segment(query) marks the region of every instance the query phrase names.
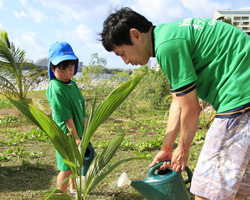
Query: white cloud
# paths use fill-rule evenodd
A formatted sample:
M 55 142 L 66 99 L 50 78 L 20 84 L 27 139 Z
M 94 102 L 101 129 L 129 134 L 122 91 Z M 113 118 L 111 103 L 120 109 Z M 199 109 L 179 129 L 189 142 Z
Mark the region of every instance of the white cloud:
M 27 32 L 23 34 L 22 38 L 24 41 L 29 43 L 33 45 L 35 44 L 35 39 L 36 33 L 32 32 Z
M 4 30 L 5 28 L 0 22 L 0 30 Z
M 34 60 L 32 61 L 36 61 L 41 58 L 46 57 L 47 57 L 47 53 L 48 49 L 47 48 L 47 44 L 46 44 L 41 40 L 37 37 L 36 33 L 32 32 L 26 32 L 22 34 L 21 41 L 18 42 L 22 44 L 18 46 L 21 46 L 23 50 L 27 53 L 26 58 L 29 58 Z
M 48 19 L 47 15 L 46 15 L 41 11 L 40 10 L 35 8 L 29 4 L 28 0 L 19 0 L 19 1 L 23 7 L 25 10 L 26 8 L 26 13 L 22 11 L 23 12 L 19 12 L 15 11 L 14 14 L 17 18 L 18 18 L 22 17 L 27 16 L 32 19 L 35 23 L 39 23 L 43 21 Z
M 238 8 L 241 9 L 250 9 L 250 7 L 241 7 L 243 8 Z
M 41 11 L 37 9 L 30 7 L 31 8 L 27 8 L 30 18 L 31 18 L 35 21 L 33 22 L 39 23 L 43 21 L 48 19 L 48 17 Z
M 220 3 L 219 1 L 203 0 L 198 0 L 200 1 L 195 0 L 191 0 L 185 1 L 187 0 L 181 0 L 182 3 L 184 7 L 191 11 L 192 17 L 207 17 L 212 18 L 213 16 L 213 11 L 216 9 L 226 9 L 231 7 L 231 4 L 229 3 Z
M 26 15 L 26 13 L 22 12 L 24 11 L 20 12 L 14 11 L 14 16 L 19 19 L 19 18 L 27 16 Z
M 230 3 L 218 1 L 208 0 L 174 0 L 176 1 L 168 0 L 139 0 L 135 1 L 129 1 L 129 7 L 143 15 L 149 20 L 156 24 L 169 22 L 180 19 L 188 17 L 205 17 L 212 18 L 214 9 L 231 8 L 232 6 Z M 119 2 L 123 2 L 122 0 Z M 123 5 L 126 6 L 126 4 Z
M 4 4 L 3 5 L 3 0 L 0 0 L 0 10 L 3 8 Z
M 19 0 L 19 2 L 20 2 L 22 6 L 24 6 L 28 5 L 28 0 Z
M 107 14 L 107 9 L 110 5 L 109 2 L 105 1 L 95 0 L 88 0 L 84 1 L 78 0 L 70 0 L 72 1 L 64 0 L 40 0 L 40 3 L 47 9 L 51 10 L 55 13 L 60 17 L 60 21 L 68 25 L 69 24 L 73 21 L 75 20 L 79 22 L 84 23 L 92 24 L 101 19 L 105 17 L 102 17 Z
M 139 11 L 144 13 L 143 15 L 147 16 L 148 19 L 154 23 L 159 22 L 163 23 L 164 22 L 168 22 L 177 19 L 182 18 L 183 16 L 184 11 L 181 4 L 178 0 L 174 1 L 170 0 L 153 0 L 155 1 L 149 0 L 138 0 L 138 5 L 135 5 L 142 11 Z
M 88 29 L 88 27 L 84 24 L 79 24 L 75 32 L 77 36 L 82 42 L 87 42 L 85 43 L 93 41 L 93 35 L 94 35 L 90 29 Z
M 78 24 L 76 28 L 72 30 L 68 30 L 58 29 L 55 31 L 54 35 L 58 40 L 65 41 L 72 41 L 75 43 L 80 43 L 84 45 L 86 45 L 86 43 L 95 43 L 96 41 L 94 35 L 95 35 L 89 27 L 85 24 Z

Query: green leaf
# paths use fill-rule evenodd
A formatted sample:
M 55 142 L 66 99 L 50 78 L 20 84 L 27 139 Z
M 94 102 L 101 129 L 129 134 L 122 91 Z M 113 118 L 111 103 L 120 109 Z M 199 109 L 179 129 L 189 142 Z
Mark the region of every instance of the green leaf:
M 85 128 L 83 141 L 84 145 L 84 149 L 86 149 L 87 145 L 97 128 L 112 114 L 115 110 L 127 97 L 129 95 L 144 76 L 146 74 L 142 74 L 142 75 L 136 77 L 126 82 L 117 88 L 112 92 L 110 94 L 96 110 L 93 115 L 92 119 L 89 124 L 87 129 L 86 130 Z
M 25 115 L 35 124 L 42 130 L 46 133 L 52 142 L 57 151 L 58 151 L 63 158 L 71 162 L 75 162 L 75 159 L 74 150 L 77 150 L 77 146 L 73 147 L 73 144 L 71 144 L 68 138 L 61 129 L 54 121 L 41 111 L 33 106 L 31 105 L 28 106 L 24 104 L 19 103 L 19 102 L 12 99 L 8 99 Z
M 145 157 L 135 157 L 122 160 L 112 164 L 108 164 L 112 158 L 115 154 L 124 138 L 125 134 L 122 134 L 110 142 L 106 148 L 99 154 L 96 157 L 92 162 L 90 166 L 86 175 L 84 186 L 83 195 L 86 197 L 89 192 L 114 169 L 119 165 L 123 163 L 131 160 L 142 159 L 148 159 Z
M 59 153 L 63 158 L 65 162 L 69 165 L 72 170 L 74 178 L 81 175 L 79 173 L 81 170 L 84 157 L 84 153 L 91 138 L 96 130 L 115 110 L 126 98 L 133 90 L 138 83 L 143 78 L 144 74 L 143 74 L 128 81 L 117 88 L 100 104 L 96 110 L 94 110 L 95 100 L 92 106 L 91 113 L 88 118 L 86 127 L 85 127 L 84 131 L 81 154 L 79 152 L 73 136 L 72 135 L 66 136 L 57 124 L 50 118 L 41 111 L 33 106 L 32 105 L 26 106 L 14 100 L 10 99 L 11 102 L 35 124 L 48 135 L 54 146 Z M 141 157 L 124 159 L 113 164 L 108 164 L 113 157 L 120 146 L 124 138 L 125 134 L 122 134 L 113 140 L 100 154 L 95 157 L 90 166 L 87 173 L 84 185 L 84 199 L 90 191 L 108 174 L 116 167 L 122 163 L 130 160 L 139 159 L 145 159 Z M 53 194 L 56 189 L 54 189 L 46 198 L 58 198 L 51 194 Z M 77 194 L 80 194 L 81 188 L 76 187 L 77 190 Z
M 63 159 L 63 162 L 75 168 L 77 167 L 77 165 L 65 159 Z

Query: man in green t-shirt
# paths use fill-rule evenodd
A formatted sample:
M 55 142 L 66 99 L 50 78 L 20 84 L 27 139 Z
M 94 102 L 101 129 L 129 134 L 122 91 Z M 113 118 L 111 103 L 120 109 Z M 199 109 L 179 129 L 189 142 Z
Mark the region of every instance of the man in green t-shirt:
M 80 90 L 72 78 L 77 72 L 78 68 L 78 59 L 75 55 L 71 46 L 66 42 L 57 42 L 52 44 L 49 50 L 49 57 L 50 61 L 48 64 L 48 71 L 50 82 L 48 87 L 46 93 L 50 106 L 52 110 L 52 117 L 53 119 L 66 135 L 72 130 L 75 137 L 76 144 L 79 145 L 82 138 L 83 133 L 87 115 L 86 114 L 85 106 L 85 102 Z M 63 162 L 63 159 L 60 154 L 56 151 L 57 163 L 57 167 L 60 172 L 57 179 L 57 185 L 58 185 L 72 174 L 72 172 L 69 166 Z M 70 183 L 70 193 L 75 196 L 75 187 L 74 182 L 72 177 Z M 67 192 L 68 180 L 65 183 L 58 187 L 58 189 Z
M 165 169 L 169 167 L 176 171 L 184 170 L 188 160 L 190 147 L 197 129 L 201 109 L 198 102 L 197 96 L 205 101 L 210 103 L 217 112 L 216 118 L 207 133 L 206 139 L 197 164 L 192 181 L 191 192 L 195 194 L 197 199 L 238 199 L 250 197 L 250 111 L 250 75 L 250 37 L 242 31 L 228 24 L 222 22 L 204 18 L 190 18 L 176 21 L 171 23 L 155 26 L 143 16 L 128 8 L 123 8 L 113 13 L 104 21 L 101 41 L 107 51 L 112 51 L 123 59 L 126 64 L 139 65 L 146 65 L 150 57 L 156 57 L 163 72 L 169 80 L 173 97 L 166 131 L 161 149 L 151 163 L 151 167 L 160 161 L 171 160 L 171 163 L 165 161 L 160 169 Z M 172 154 L 175 139 L 181 130 L 179 145 Z

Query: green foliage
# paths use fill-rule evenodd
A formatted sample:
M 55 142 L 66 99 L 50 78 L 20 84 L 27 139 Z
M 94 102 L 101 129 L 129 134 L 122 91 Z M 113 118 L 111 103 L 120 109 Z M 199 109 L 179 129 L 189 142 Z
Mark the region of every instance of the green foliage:
M 164 134 L 160 134 L 156 135 L 155 139 L 151 139 L 144 142 L 140 141 L 139 141 L 135 143 L 132 142 L 128 139 L 124 139 L 120 146 L 122 150 L 135 150 L 139 152 L 143 152 L 151 150 L 157 150 L 161 148 L 162 143 L 164 136 Z M 99 146 L 106 147 L 108 143 L 108 141 L 105 141 L 105 140 L 100 143 L 101 142 L 97 142 L 96 145 Z M 174 146 L 175 148 L 178 144 L 178 142 L 176 140 Z
M 98 106 L 96 110 L 94 109 L 95 103 L 95 99 L 85 127 L 83 138 L 80 144 L 82 148 L 79 153 L 73 134 L 66 136 L 53 120 L 43 113 L 43 112 L 31 105 L 28 106 L 20 103 L 18 101 L 10 100 L 16 107 L 44 132 L 48 135 L 54 146 L 63 158 L 65 163 L 69 165 L 73 173 L 72 177 L 76 178 L 81 175 L 82 165 L 87 146 L 94 133 L 97 129 L 114 111 L 127 97 L 144 76 L 144 74 L 134 78 L 123 84 L 117 88 Z M 144 159 L 146 158 L 139 157 L 124 159 L 112 164 L 109 163 L 120 145 L 125 135 L 123 134 L 116 138 L 98 155 L 95 158 L 92 162 L 87 173 L 85 181 L 76 182 L 77 195 L 77 199 L 81 199 L 82 191 L 82 183 L 84 187 L 83 194 L 83 198 L 86 199 L 88 193 L 105 177 L 116 167 L 124 162 L 136 159 Z M 45 197 L 48 199 L 52 199 L 56 197 L 52 193 L 59 192 L 55 189 Z M 64 198 L 70 199 L 65 193 Z M 21 150 L 17 152 L 21 152 Z
M 200 143 L 203 144 L 205 140 L 206 134 L 204 131 L 197 130 L 197 131 L 193 140 L 192 144 L 195 145 L 196 143 Z
M 214 119 L 216 115 L 216 112 L 211 108 L 210 114 L 209 112 L 205 112 L 205 111 L 204 107 L 210 104 L 208 104 L 208 103 L 202 100 L 200 100 L 200 105 L 202 109 L 201 114 L 202 117 L 199 118 L 199 128 L 207 128 L 205 129 L 209 128 Z
M 10 101 L 2 99 L 0 99 L 0 108 L 9 108 L 13 107 L 13 106 Z
M 14 116 L 8 116 L 1 119 L 0 117 L 0 126 L 4 126 L 5 124 L 5 126 L 9 125 L 18 124 L 22 123 L 22 120 Z
M 32 86 L 35 81 L 39 81 L 40 76 L 44 76 L 47 72 L 33 64 L 27 62 L 25 58 L 25 51 L 15 47 L 14 43 L 10 42 L 8 36 L 7 32 L 3 31 L 0 31 L 0 94 L 9 97 L 17 99 L 25 99 L 29 90 Z M 28 71 L 23 71 L 28 68 Z
M 232 20 L 229 16 L 229 18 L 226 18 L 222 20 L 222 21 L 231 25 L 232 25 Z
M 80 77 L 77 81 L 77 82 L 81 89 L 86 88 L 84 89 L 93 87 L 93 80 L 102 77 L 100 76 L 104 74 L 104 67 L 106 66 L 107 62 L 108 61 L 104 58 L 100 58 L 98 57 L 98 53 L 94 53 L 96 54 L 92 54 L 90 63 L 82 68 L 82 77 Z
M 25 133 L 20 133 L 16 131 L 6 131 L 7 137 L 1 137 L 0 139 L 0 143 L 5 144 L 11 146 L 14 144 L 18 144 L 23 142 L 23 141 L 27 139 L 28 140 L 46 141 L 48 141 L 48 137 L 47 136 L 44 132 L 39 129 L 34 129 L 29 132 Z
M 169 107 L 171 103 L 171 98 L 172 98 L 170 90 L 170 85 L 167 79 L 160 69 L 157 71 L 153 69 L 148 69 L 147 66 L 144 66 L 140 68 L 136 70 L 135 69 L 134 75 L 139 74 L 147 72 L 146 76 L 144 78 L 140 84 L 136 92 L 138 92 L 136 94 L 140 97 L 146 99 L 151 104 L 152 108 L 169 108 Z

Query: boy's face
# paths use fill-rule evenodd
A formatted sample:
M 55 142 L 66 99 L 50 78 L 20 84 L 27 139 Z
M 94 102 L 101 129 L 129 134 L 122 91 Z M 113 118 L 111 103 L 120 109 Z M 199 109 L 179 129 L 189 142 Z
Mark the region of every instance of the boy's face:
M 59 68 L 61 67 L 55 67 L 57 68 L 53 71 L 56 78 L 60 81 L 64 82 L 68 82 L 74 75 L 75 66 L 76 65 L 73 64 L 69 65 L 67 68 L 63 69 Z

